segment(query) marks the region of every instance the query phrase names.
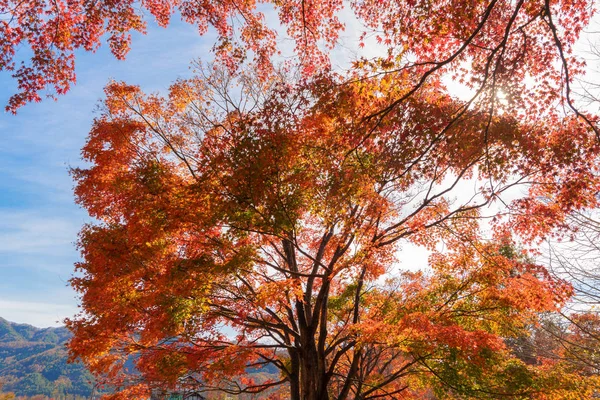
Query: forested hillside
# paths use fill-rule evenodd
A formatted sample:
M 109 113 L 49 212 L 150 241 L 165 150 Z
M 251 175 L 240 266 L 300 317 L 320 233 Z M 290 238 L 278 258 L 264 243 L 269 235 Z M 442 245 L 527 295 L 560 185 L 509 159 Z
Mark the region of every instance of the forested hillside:
M 65 327 L 40 329 L 29 325 L 12 323 L 0 317 L 0 380 L 2 384 L 2 392 L 12 392 L 17 396 L 26 396 L 43 395 L 57 398 L 69 395 L 75 395 L 88 397 L 92 390 L 92 378 L 88 371 L 80 364 L 67 364 L 67 352 L 64 345 L 70 336 L 69 332 Z

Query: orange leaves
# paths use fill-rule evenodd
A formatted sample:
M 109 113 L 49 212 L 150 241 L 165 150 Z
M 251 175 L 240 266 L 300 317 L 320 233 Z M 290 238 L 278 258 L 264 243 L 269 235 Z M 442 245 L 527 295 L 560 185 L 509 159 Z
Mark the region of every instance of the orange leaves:
M 57 94 L 63 94 L 75 80 L 74 67 L 74 52 L 78 49 L 93 51 L 100 45 L 102 36 L 106 35 L 111 51 L 117 58 L 123 59 L 129 51 L 130 31 L 145 32 L 144 11 L 149 11 L 161 26 L 167 26 L 172 15 L 178 8 L 184 18 L 197 25 L 201 31 L 205 31 L 209 24 L 215 27 L 222 41 L 234 40 L 233 29 L 228 19 L 235 16 L 245 19 L 242 38 L 246 47 L 259 55 L 259 61 L 268 69 L 269 58 L 274 52 L 273 33 L 265 27 L 261 17 L 255 10 L 256 4 L 252 2 L 235 3 L 207 1 L 201 4 L 158 0 L 142 1 L 140 10 L 129 0 L 93 2 L 85 0 L 64 2 L 39 0 L 22 2 L 8 0 L 0 3 L 0 12 L 11 16 L 0 25 L 0 70 L 14 71 L 13 76 L 17 79 L 19 92 L 10 99 L 7 110 L 14 112 L 27 102 L 41 100 L 39 92 L 51 86 Z M 16 48 L 26 43 L 32 53 L 30 61 L 17 69 L 15 64 Z
M 475 329 L 440 319 L 440 316 L 433 313 L 415 313 L 405 317 L 399 324 L 404 325 L 410 330 L 410 340 L 414 341 L 414 345 L 421 353 L 436 352 L 447 347 L 460 352 L 461 357 L 466 358 L 475 363 L 483 363 L 487 361 L 485 358 L 487 352 L 497 352 L 504 349 L 504 344 L 501 338 L 495 334 L 483 329 Z
M 14 71 L 13 75 L 18 81 L 19 92 L 10 99 L 7 109 L 12 112 L 29 101 L 40 101 L 39 92 L 49 86 L 53 87 L 55 92 L 61 94 L 67 91 L 71 83 L 75 81 L 74 66 L 74 50 L 78 48 L 93 50 L 97 47 L 100 36 L 105 32 L 111 32 L 108 40 L 115 55 L 122 58 L 127 50 L 129 38 L 124 32 L 131 30 L 143 31 L 144 25 L 128 1 L 116 2 L 110 6 L 106 4 L 92 4 L 84 1 L 78 2 L 53 2 L 37 1 L 19 2 L 7 1 L 0 5 L 0 10 L 13 18 L 3 23 L 2 36 L 4 44 L 1 50 L 3 62 L 0 69 Z M 15 70 L 14 49 L 23 43 L 27 43 L 32 52 L 31 61 Z
M 341 0 L 329 0 L 323 1 L 311 0 L 309 1 L 294 1 L 274 2 L 278 8 L 280 21 L 286 26 L 288 35 L 295 39 L 296 45 L 296 52 L 301 60 L 302 72 L 307 76 L 318 74 L 324 68 L 329 68 L 329 58 L 327 53 L 319 47 L 319 42 L 324 42 L 329 49 L 333 48 L 340 32 L 344 26 L 338 18 L 338 12 L 344 7 Z
M 126 400 L 134 398 L 146 398 L 150 396 L 151 392 L 147 386 L 143 384 L 138 384 L 133 386 L 129 386 L 122 391 L 115 393 L 103 396 L 103 399 L 110 400 Z
M 290 296 L 295 299 L 302 300 L 304 292 L 300 286 L 298 280 L 294 279 L 289 279 L 273 282 L 266 282 L 261 284 L 258 288 L 256 294 L 256 305 L 263 308 L 275 306 L 276 307 L 287 304 Z
M 490 316 L 496 312 L 500 314 L 496 318 L 499 323 L 504 317 L 512 318 L 517 312 L 523 322 L 541 312 L 558 310 L 572 294 L 572 288 L 565 282 L 553 279 L 543 267 L 533 264 L 522 254 L 513 251 L 515 245 L 508 242 L 498 244 L 475 242 L 470 244 L 458 243 L 454 249 L 444 254 L 433 254 L 432 259 L 432 266 L 440 278 L 434 285 L 441 285 L 438 290 L 455 294 L 446 300 L 457 306 L 474 307 L 478 309 L 486 309 L 490 307 Z
M 198 66 L 198 77 L 174 83 L 166 97 L 145 94 L 137 87 L 115 82 L 107 86 L 103 112 L 95 122 L 82 155 L 92 165 L 74 171 L 77 201 L 99 222 L 83 228 L 78 242 L 83 258 L 71 283 L 79 291 L 84 312 L 68 323 L 75 334 L 71 352 L 124 390 L 121 396 L 140 397 L 147 388 L 126 380 L 125 361 L 132 356 L 147 385 L 175 385 L 184 374 L 195 373 L 206 387 L 242 393 L 263 392 L 281 383 L 293 398 L 413 396 L 522 395 L 545 372 L 516 360 L 504 340 L 525 334 L 541 313 L 556 311 L 572 293 L 569 285 L 555 280 L 516 249 L 508 231 L 534 242 L 550 232 L 573 210 L 597 205 L 599 150 L 593 125 L 582 123 L 583 114 L 562 115 L 559 105 L 569 106 L 569 85 L 584 66 L 573 56 L 573 44 L 591 16 L 591 0 L 522 1 L 502 0 L 358 0 L 346 4 L 340 0 L 272 1 L 280 21 L 295 43 L 297 79 L 273 67 L 272 58 L 277 52 L 275 28 L 257 9 L 257 1 L 201 0 L 90 1 L 0 0 L 0 12 L 12 17 L 0 23 L 0 69 L 14 70 L 15 49 L 25 44 L 32 52 L 31 61 L 14 72 L 21 91 L 10 100 L 9 111 L 39 98 L 39 92 L 48 86 L 63 94 L 74 80 L 73 51 L 96 49 L 105 35 L 115 57 L 124 58 L 129 48 L 129 33 L 145 29 L 144 13 L 149 12 L 164 27 L 176 11 L 202 34 L 212 27 L 218 35 L 214 50 L 220 62 L 211 67 Z M 357 61 L 347 75 L 332 74 L 327 52 L 336 46 L 343 25 L 340 17 L 346 6 L 367 32 L 361 36 L 361 46 L 372 33 L 385 53 L 374 59 Z M 398 243 L 407 239 L 432 251 L 429 273 L 405 274 L 395 280 Z M 249 365 L 272 365 L 283 379 L 263 385 L 244 375 Z M 449 72 L 475 93 L 470 101 L 456 101 L 441 80 Z M 501 232 L 494 241 L 485 238 L 486 228 Z M 251 55 L 252 70 L 243 61 Z M 480 222 L 489 215 L 493 225 Z

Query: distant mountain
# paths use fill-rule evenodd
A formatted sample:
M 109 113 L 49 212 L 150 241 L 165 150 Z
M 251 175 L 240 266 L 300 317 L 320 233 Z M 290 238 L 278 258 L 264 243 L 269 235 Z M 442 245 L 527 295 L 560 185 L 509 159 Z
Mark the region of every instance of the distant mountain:
M 0 392 L 12 392 L 17 396 L 25 396 L 29 397 L 42 395 L 55 400 L 79 398 L 89 399 L 93 390 L 93 377 L 82 364 L 67 364 L 68 355 L 65 345 L 72 334 L 64 327 L 54 328 L 37 328 L 30 325 L 10 322 L 0 317 L 0 379 L 1 387 Z M 275 379 L 279 376 L 279 372 L 273 365 L 261 369 L 253 368 L 248 368 L 247 373 L 260 380 L 269 379 Z M 129 368 L 134 369 L 133 360 L 129 360 Z
M 75 395 L 87 397 L 91 395 L 93 387 L 91 374 L 80 364 L 67 364 L 68 353 L 64 345 L 71 335 L 65 327 L 40 329 L 30 325 L 13 323 L 0 317 L 0 380 L 3 392 L 13 392 L 18 396 L 25 396 L 44 395 L 55 398 L 70 395 Z

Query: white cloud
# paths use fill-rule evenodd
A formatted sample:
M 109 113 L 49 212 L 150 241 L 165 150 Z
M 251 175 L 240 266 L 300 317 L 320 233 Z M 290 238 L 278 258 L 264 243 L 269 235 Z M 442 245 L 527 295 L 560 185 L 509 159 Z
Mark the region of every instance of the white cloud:
M 29 324 L 38 327 L 42 327 L 59 326 L 64 325 L 62 321 L 66 318 L 74 315 L 78 310 L 76 306 L 72 304 L 60 304 L 41 301 L 31 302 L 12 300 L 0 299 L 0 317 L 12 322 Z

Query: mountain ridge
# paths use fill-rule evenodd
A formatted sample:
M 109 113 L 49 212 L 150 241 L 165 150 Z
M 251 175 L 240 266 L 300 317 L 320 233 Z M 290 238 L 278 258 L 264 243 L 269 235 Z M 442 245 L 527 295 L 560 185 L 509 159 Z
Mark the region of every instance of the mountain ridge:
M 69 395 L 89 397 L 93 389 L 92 376 L 81 363 L 68 364 L 68 351 L 65 346 L 71 335 L 66 327 L 54 327 L 40 328 L 27 324 L 15 323 L 0 317 L 0 379 L 3 383 L 1 391 L 12 392 L 18 396 L 26 396 L 43 395 L 55 398 Z

